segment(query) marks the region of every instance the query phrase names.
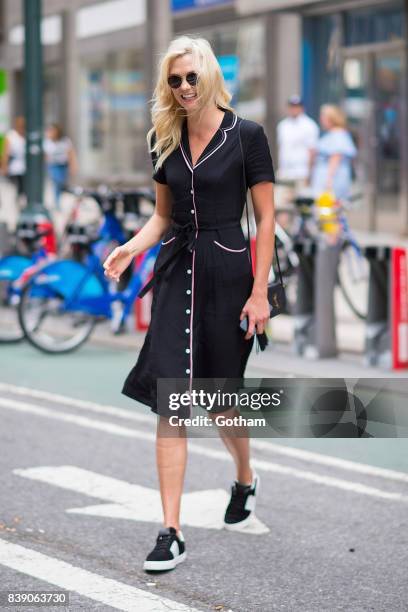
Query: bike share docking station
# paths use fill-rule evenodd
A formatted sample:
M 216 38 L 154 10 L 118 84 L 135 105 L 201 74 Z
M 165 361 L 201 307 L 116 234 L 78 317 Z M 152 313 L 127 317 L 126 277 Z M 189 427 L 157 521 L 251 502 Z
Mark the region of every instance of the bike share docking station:
M 380 246 L 367 246 L 361 251 L 369 265 L 368 288 L 368 309 L 365 324 L 365 343 L 363 360 L 366 365 L 395 370 L 408 369 L 408 254 L 405 249 Z M 342 242 L 331 240 L 329 235 L 321 232 L 317 240 L 305 239 L 294 244 L 299 260 L 299 265 L 297 269 L 297 294 L 294 312 L 294 346 L 296 353 L 310 359 L 334 357 L 339 353 L 337 348 L 334 291 L 336 285 Z
M 396 248 L 373 246 L 368 246 L 363 250 L 369 264 L 368 307 L 366 325 L 364 362 L 370 366 L 376 366 L 396 370 L 408 368 L 408 294 L 407 251 L 402 248 Z

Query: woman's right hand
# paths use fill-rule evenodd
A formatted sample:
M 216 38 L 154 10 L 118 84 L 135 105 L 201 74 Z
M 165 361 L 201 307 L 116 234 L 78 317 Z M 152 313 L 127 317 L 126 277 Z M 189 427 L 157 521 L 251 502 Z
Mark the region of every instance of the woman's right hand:
M 118 282 L 121 275 L 131 263 L 134 257 L 130 252 L 126 245 L 121 245 L 123 246 L 116 247 L 109 256 L 108 256 L 103 265 L 105 271 L 104 274 L 109 278 Z

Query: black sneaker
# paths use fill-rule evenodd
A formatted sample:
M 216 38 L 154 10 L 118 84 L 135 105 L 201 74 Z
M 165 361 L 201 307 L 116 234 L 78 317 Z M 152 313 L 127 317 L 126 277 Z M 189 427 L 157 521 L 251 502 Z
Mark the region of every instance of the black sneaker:
M 180 530 L 178 536 L 175 528 L 171 527 L 160 529 L 157 539 L 155 547 L 149 554 L 145 560 L 143 570 L 159 571 L 173 569 L 180 563 L 185 560 L 186 556 L 184 538 Z
M 258 475 L 253 471 L 253 480 L 251 485 L 243 485 L 236 481 L 234 483 L 231 488 L 231 498 L 226 510 L 224 520 L 224 527 L 230 530 L 239 529 L 244 526 L 247 525 L 255 509 L 256 497 L 259 489 L 260 479 Z

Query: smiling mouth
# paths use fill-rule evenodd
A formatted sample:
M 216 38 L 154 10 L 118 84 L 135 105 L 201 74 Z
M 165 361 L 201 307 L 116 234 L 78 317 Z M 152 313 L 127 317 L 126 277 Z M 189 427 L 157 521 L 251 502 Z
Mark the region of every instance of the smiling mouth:
M 182 93 L 181 98 L 184 100 L 190 100 L 195 99 L 197 98 L 197 94 L 193 94 L 183 95 Z

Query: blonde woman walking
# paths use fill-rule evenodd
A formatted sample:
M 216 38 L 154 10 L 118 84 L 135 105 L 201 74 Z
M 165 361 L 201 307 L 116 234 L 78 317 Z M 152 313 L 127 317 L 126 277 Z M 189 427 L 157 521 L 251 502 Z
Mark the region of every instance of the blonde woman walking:
M 269 316 L 267 282 L 273 254 L 274 239 L 273 166 L 268 144 L 263 128 L 257 123 L 239 118 L 229 104 L 231 96 L 226 89 L 220 68 L 208 41 L 183 36 L 173 41 L 161 61 L 152 112 L 153 127 L 148 134 L 156 185 L 156 207 L 153 215 L 141 231 L 124 245 L 115 249 L 105 262 L 105 274 L 110 278 L 118 280 L 133 258 L 161 240 L 161 248 L 154 268 L 153 299 L 150 326 L 136 364 L 127 377 L 122 393 L 148 406 L 158 415 L 156 454 L 164 521 L 155 545 L 143 565 L 146 570 L 172 569 L 186 557 L 184 537 L 180 528 L 179 515 L 187 455 L 186 429 L 182 423 L 175 427 L 158 404 L 156 379 L 185 378 L 191 387 L 193 378 L 242 378 L 256 333 L 263 336 Z M 223 441 L 234 459 L 237 473 L 224 519 L 225 528 L 236 529 L 248 523 L 255 506 L 259 478 L 251 468 L 247 428 L 238 427 L 237 436 L 221 433 Z M 251 190 L 257 225 L 256 272 L 253 278 L 246 242 L 240 224 L 245 200 L 242 157 L 240 151 L 238 127 L 240 123 L 247 185 Z M 228 408 L 223 415 L 232 417 L 238 414 L 235 408 Z M 248 317 L 248 330 L 243 332 L 239 322 Z M 179 417 L 190 414 L 179 412 Z

